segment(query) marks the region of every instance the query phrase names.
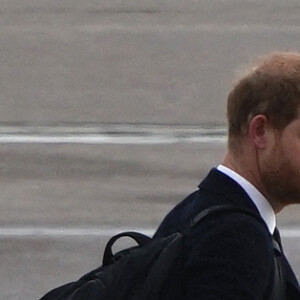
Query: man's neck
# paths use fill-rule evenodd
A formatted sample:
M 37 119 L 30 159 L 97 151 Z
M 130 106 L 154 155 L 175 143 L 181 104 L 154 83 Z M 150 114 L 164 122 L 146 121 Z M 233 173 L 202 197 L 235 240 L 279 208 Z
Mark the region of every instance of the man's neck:
M 250 182 L 240 175 L 231 169 L 221 164 L 216 168 L 221 172 L 228 176 L 240 185 L 248 195 L 264 220 L 268 227 L 271 234 L 273 234 L 274 230 L 276 226 L 276 219 L 274 211 L 270 203 Z
M 269 202 L 273 209 L 276 214 L 282 210 L 284 206 L 278 201 L 270 196 L 267 192 L 261 180 L 260 175 L 259 169 L 257 166 L 257 162 L 248 160 L 250 159 L 245 159 L 245 155 L 241 155 L 240 157 L 234 157 L 229 153 L 227 153 L 222 163 L 226 167 L 232 170 L 244 178 L 254 186 Z

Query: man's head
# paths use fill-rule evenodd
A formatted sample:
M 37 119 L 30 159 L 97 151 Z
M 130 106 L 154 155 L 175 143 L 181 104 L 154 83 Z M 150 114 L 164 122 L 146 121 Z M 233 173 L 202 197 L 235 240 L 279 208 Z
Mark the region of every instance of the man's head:
M 240 141 L 247 132 L 251 120 L 255 115 L 262 114 L 266 116 L 274 128 L 282 129 L 297 117 L 300 100 L 300 53 L 288 53 L 274 53 L 261 59 L 255 67 L 243 78 L 236 84 L 228 96 L 227 109 L 227 114 L 229 129 L 229 148 L 232 150 L 238 150 Z
M 300 53 L 273 53 L 263 59 L 243 78 L 237 83 L 229 94 L 227 112 L 229 127 L 228 146 L 232 164 L 235 164 L 236 169 L 246 167 L 240 172 L 254 184 L 279 210 L 284 206 L 291 203 L 300 203 L 300 118 L 299 114 L 300 100 Z

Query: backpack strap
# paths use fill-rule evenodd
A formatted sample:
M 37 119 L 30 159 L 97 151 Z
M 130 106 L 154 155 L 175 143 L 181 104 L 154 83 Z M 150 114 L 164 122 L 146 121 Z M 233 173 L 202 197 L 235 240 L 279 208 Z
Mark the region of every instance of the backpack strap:
M 198 213 L 197 215 L 190 219 L 189 223 L 190 227 L 194 227 L 197 223 L 201 221 L 205 218 L 214 214 L 221 213 L 229 213 L 231 212 L 245 214 L 250 216 L 256 219 L 257 220 L 267 228 L 267 226 L 263 219 L 258 215 L 253 212 L 252 210 L 236 206 L 230 205 L 216 205 L 211 207 L 210 207 Z
M 280 261 L 282 254 L 281 247 L 272 235 L 272 240 L 274 252 L 274 269 L 272 281 L 270 283 L 268 288 L 269 292 L 269 295 L 267 299 L 274 300 L 285 300 L 285 283 L 283 277 L 282 271 L 282 267 Z M 258 215 L 253 212 L 252 210 L 236 206 L 230 205 L 215 205 L 204 210 L 198 213 L 197 215 L 190 219 L 189 223 L 190 227 L 194 227 L 201 221 L 207 217 L 219 213 L 229 213 L 233 212 L 235 213 L 239 213 L 250 216 L 256 219 L 268 229 L 266 224 L 262 218 Z

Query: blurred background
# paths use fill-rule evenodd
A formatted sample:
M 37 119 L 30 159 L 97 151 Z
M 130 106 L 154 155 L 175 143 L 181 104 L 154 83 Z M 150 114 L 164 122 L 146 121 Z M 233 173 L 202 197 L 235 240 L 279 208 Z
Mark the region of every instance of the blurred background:
M 221 162 L 226 146 L 226 131 L 225 108 L 227 94 L 238 71 L 257 56 L 276 50 L 300 51 L 299 1 L 219 0 L 122 0 L 0 0 L 0 158 L 0 279 L 0 299 L 37 299 L 50 289 L 78 278 L 101 263 L 102 251 L 110 235 L 128 228 L 152 233 L 165 215 L 173 206 L 194 190 L 210 168 Z M 300 279 L 300 207 L 292 206 L 278 216 L 286 253 Z

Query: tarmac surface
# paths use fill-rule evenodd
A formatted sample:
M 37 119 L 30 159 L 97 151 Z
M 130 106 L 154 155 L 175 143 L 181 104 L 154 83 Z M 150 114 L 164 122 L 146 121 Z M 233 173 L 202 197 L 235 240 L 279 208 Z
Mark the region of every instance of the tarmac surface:
M 210 168 L 220 163 L 225 151 L 224 140 L 191 140 L 184 135 L 191 130 L 225 128 L 225 107 L 226 97 L 237 70 L 254 57 L 276 50 L 299 50 L 299 20 L 300 6 L 298 1 L 264 1 L 211 0 L 201 1 L 185 0 L 154 1 L 30 0 L 0 0 L 0 95 L 1 99 L 0 122 L 0 264 L 0 299 L 37 299 L 50 289 L 77 278 L 101 263 L 102 251 L 110 235 L 127 227 L 151 233 L 174 205 L 195 189 Z M 286 253 L 300 279 L 300 207 L 291 206 L 278 215 L 278 224 L 281 229 Z M 98 128 L 92 135 L 102 133 L 108 140 L 97 143 L 81 139 L 71 143 L 67 136 L 91 137 L 85 126 Z M 61 136 L 56 130 L 65 126 L 74 130 Z M 45 136 L 49 139 L 42 141 L 40 127 L 51 129 Z M 164 138 L 155 139 L 158 127 Z M 136 132 L 127 133 L 130 126 L 135 128 Z M 176 141 L 170 131 L 176 132 Z
M 224 123 L 226 95 L 238 69 L 258 55 L 277 50 L 298 50 L 300 46 L 299 35 L 299 17 L 300 7 L 298 1 L 220 0 L 185 1 L 175 0 L 162 1 L 158 0 L 95 1 L 91 0 L 1 0 L 0 33 L 1 37 L 0 54 L 1 102 L 0 121 L 5 122 L 82 122 L 91 121 L 119 123 L 168 123 L 175 124 Z
M 76 279 L 101 263 L 102 252 L 109 237 L 115 233 L 129 229 L 139 230 L 149 234 L 157 227 L 167 211 L 196 188 L 201 179 L 211 167 L 218 164 L 223 156 L 225 145 L 218 143 L 178 143 L 169 145 L 62 145 L 10 144 L 2 145 L 0 152 L 2 158 L 0 175 L 1 201 L 0 235 L 1 275 L 0 287 L 2 299 L 36 299 L 51 288 Z M 300 260 L 298 255 L 300 250 L 299 207 L 295 206 L 287 209 L 278 216 L 279 226 L 282 230 L 286 252 L 298 275 L 300 274 Z

